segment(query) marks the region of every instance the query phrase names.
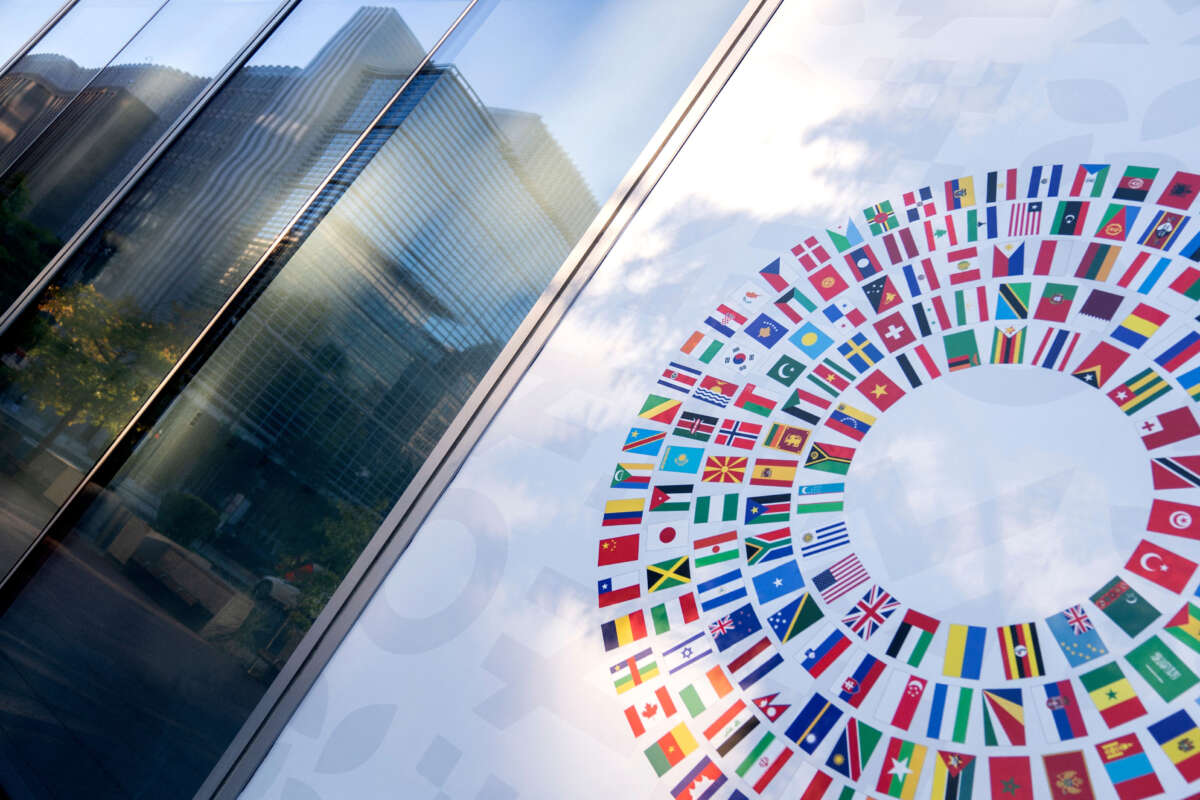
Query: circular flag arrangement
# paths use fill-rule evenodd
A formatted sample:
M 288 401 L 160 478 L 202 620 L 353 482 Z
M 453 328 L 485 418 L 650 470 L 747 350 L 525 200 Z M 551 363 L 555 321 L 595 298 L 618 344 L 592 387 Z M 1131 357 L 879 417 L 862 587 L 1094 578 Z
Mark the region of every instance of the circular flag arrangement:
M 1192 406 L 1200 397 L 1200 224 L 1190 219 L 1200 175 L 1141 166 L 1043 165 L 957 178 L 870 206 L 841 226 L 809 237 L 751 276 L 738 294 L 720 300 L 661 371 L 625 437 L 605 500 L 598 545 L 600 632 L 619 709 L 662 786 L 675 798 L 1011 798 L 1200 797 L 1199 602 L 1195 596 L 1200 535 L 1200 426 Z M 1146 484 L 1153 488 L 1119 570 L 1095 575 L 1094 590 L 1040 616 L 984 626 L 978 620 L 945 618 L 875 581 L 887 571 L 864 556 L 845 491 L 857 451 L 888 411 L 952 373 L 969 370 L 1050 370 L 1070 389 L 1102 395 L 1144 448 Z

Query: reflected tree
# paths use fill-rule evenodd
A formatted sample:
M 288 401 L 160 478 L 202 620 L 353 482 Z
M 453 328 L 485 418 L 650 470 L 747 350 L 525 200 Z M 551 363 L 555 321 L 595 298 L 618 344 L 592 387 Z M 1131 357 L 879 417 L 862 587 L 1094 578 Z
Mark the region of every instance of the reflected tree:
M 52 232 L 26 220 L 22 214 L 28 204 L 29 195 L 22 176 L 11 175 L 0 182 L 0 295 L 1 305 L 6 305 L 20 295 L 32 278 L 44 267 L 60 248 L 61 242 Z
M 129 300 L 113 300 L 100 293 L 92 284 L 77 284 L 64 288 L 51 286 L 38 307 L 39 313 L 31 322 L 34 336 L 24 341 L 34 341 L 17 364 L 4 364 L 4 379 L 19 388 L 27 401 L 40 410 L 54 410 L 59 421 L 42 437 L 35 452 L 43 450 L 71 425 L 86 424 L 117 434 L 181 353 L 171 324 L 152 321 Z

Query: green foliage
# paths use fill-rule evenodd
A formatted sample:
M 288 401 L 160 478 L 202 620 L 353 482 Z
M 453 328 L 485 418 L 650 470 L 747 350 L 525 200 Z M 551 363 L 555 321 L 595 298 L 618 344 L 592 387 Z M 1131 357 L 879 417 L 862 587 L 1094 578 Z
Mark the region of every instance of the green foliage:
M 0 182 L 0 306 L 6 306 L 21 293 L 30 280 L 39 273 L 60 248 L 61 242 L 53 233 L 26 220 L 21 214 L 28 201 L 28 192 L 21 177 L 12 175 Z
M 152 322 L 130 300 L 110 300 L 90 284 L 76 284 L 66 288 L 50 287 L 38 308 L 41 314 L 27 329 L 26 361 L 17 368 L 5 368 L 5 378 L 16 384 L 39 410 L 53 409 L 65 425 L 86 423 L 117 434 L 178 358 L 180 351 L 172 325 Z
M 220 518 L 217 511 L 201 499 L 190 494 L 179 492 L 170 492 L 163 497 L 157 513 L 155 528 L 160 532 L 183 544 L 189 544 L 197 540 L 204 540 L 212 536 L 218 524 Z

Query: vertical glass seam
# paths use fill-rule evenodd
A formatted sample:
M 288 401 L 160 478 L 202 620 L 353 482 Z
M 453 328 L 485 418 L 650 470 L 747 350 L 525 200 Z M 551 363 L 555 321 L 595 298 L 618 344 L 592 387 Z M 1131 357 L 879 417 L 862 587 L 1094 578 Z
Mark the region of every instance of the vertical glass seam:
M 783 0 L 750 0 L 610 197 L 463 406 L 367 545 L 197 794 L 195 798 L 236 798 L 248 783 L 283 728 L 368 601 L 382 583 L 423 520 L 550 335 L 564 313 L 595 272 L 625 226 L 649 194 Z
M 80 0 L 67 0 L 34 34 L 2 63 L 0 63 L 0 77 L 2 77 L 44 37 Z

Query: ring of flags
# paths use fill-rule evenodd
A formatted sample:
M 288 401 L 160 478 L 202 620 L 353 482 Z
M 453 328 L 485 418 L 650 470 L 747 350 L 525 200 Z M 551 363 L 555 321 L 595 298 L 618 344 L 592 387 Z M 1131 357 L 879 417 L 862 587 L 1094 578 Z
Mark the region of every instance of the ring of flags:
M 870 205 L 841 225 L 806 237 L 755 273 L 683 338 L 636 413 L 616 458 L 600 521 L 597 562 L 600 638 L 618 707 L 654 773 L 674 798 L 985 798 L 1200 797 L 1200 601 L 1196 578 L 1200 550 L 1200 315 L 1200 223 L 1192 212 L 1200 174 L 1135 165 L 1042 165 L 959 177 Z M 1051 369 L 1107 395 L 1144 442 L 1154 491 L 1141 540 L 1117 575 L 1098 575 L 1094 593 L 1045 617 L 987 628 L 908 606 L 876 581 L 855 551 L 853 530 L 845 523 L 844 482 L 861 442 L 893 404 L 952 371 L 976 369 Z

